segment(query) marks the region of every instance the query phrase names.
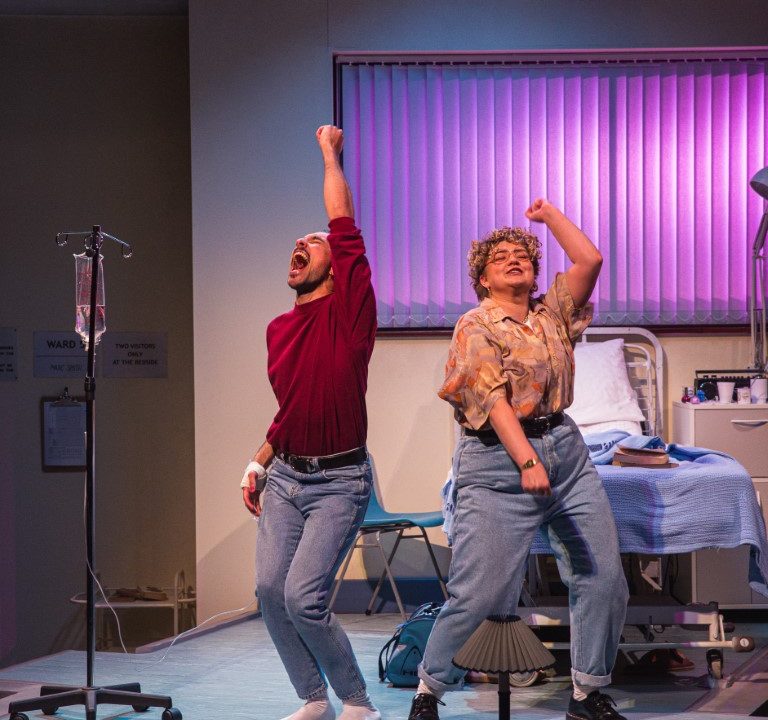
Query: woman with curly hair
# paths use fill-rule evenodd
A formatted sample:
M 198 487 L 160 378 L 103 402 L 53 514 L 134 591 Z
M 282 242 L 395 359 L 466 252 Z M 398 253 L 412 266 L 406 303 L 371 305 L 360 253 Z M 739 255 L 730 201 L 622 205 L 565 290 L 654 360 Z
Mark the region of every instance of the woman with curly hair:
M 600 272 L 602 256 L 585 234 L 548 201 L 538 199 L 525 211 L 528 220 L 545 223 L 572 263 L 565 273 L 558 273 L 546 294 L 535 298 L 541 253 L 538 238 L 525 229 L 502 227 L 473 243 L 468 257 L 470 277 L 480 304 L 460 318 L 455 328 L 440 396 L 451 404 L 462 431 L 453 459 L 455 501 L 453 554 L 448 585 L 449 597 L 436 622 L 419 669 L 420 682 L 408 720 L 438 720 L 437 705 L 444 691 L 459 688 L 464 674 L 451 660 L 486 616 L 515 613 L 530 547 L 538 528 L 544 526 L 569 594 L 573 692 L 566 715 L 569 720 L 618 720 L 612 699 L 598 690 L 609 684 L 626 610 L 627 588 L 622 569 L 614 520 L 605 492 L 575 423 L 562 412 L 573 400 L 574 368 L 573 344 L 592 320 L 592 307 L 588 302 Z

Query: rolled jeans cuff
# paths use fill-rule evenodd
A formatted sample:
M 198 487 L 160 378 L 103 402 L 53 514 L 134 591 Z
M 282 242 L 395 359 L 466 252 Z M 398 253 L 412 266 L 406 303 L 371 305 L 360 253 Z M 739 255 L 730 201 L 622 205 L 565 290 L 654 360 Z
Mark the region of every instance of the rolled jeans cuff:
M 579 671 L 573 668 L 571 670 L 572 680 L 578 684 L 597 688 L 600 687 L 605 687 L 611 683 L 611 675 L 593 675 Z
M 422 664 L 419 664 L 417 670 L 418 676 L 433 692 L 439 699 L 446 692 L 462 689 L 464 682 L 464 677 L 460 678 L 456 683 L 448 684 L 442 682 L 432 677 L 423 669 Z
M 300 694 L 299 698 L 308 702 L 316 700 L 325 697 L 327 697 L 328 693 L 327 687 L 324 684 L 317 689 L 308 694 L 301 696 Z
M 339 697 L 342 703 L 354 706 L 366 706 L 371 702 L 366 687 L 363 690 L 352 695 L 344 698 Z

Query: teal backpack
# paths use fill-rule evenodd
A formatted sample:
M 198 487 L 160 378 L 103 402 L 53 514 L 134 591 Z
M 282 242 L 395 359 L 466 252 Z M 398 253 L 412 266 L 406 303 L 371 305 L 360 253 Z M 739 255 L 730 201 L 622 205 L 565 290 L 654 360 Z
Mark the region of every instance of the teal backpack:
M 389 639 L 380 652 L 378 662 L 379 680 L 383 683 L 386 679 L 396 687 L 416 687 L 419 681 L 417 668 L 422 659 L 429 635 L 442 605 L 437 603 L 426 603 L 418 608 L 405 622 L 398 625 L 395 634 Z

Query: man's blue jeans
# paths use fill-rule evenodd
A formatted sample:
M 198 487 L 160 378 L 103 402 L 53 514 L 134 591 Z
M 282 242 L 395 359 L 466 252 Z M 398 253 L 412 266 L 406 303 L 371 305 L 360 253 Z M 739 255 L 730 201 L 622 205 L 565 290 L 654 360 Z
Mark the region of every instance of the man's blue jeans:
M 370 462 L 307 474 L 298 472 L 277 458 L 271 466 L 262 501 L 263 510 L 257 535 L 256 570 L 257 591 L 265 623 L 298 696 L 306 700 L 326 695 L 325 675 L 336 694 L 342 701 L 366 698 L 366 685 L 346 634 L 327 606 L 328 593 L 340 564 L 351 546 L 365 514 L 372 486 Z
M 562 579 L 569 589 L 572 676 L 579 684 L 600 687 L 609 684 L 625 617 L 628 592 L 621 564 L 615 523 L 608 499 L 578 429 L 569 417 L 564 423 L 531 442 L 548 473 L 552 489 L 550 498 L 523 493 L 519 470 L 501 444 L 486 446 L 480 438 L 462 435 L 456 448 L 453 464 L 456 493 L 453 552 L 448 581 L 449 598 L 435 623 L 418 674 L 436 693 L 458 688 L 465 674 L 451 663 L 454 656 L 482 621 L 491 614 L 515 614 L 530 546 L 539 527 L 545 526 Z

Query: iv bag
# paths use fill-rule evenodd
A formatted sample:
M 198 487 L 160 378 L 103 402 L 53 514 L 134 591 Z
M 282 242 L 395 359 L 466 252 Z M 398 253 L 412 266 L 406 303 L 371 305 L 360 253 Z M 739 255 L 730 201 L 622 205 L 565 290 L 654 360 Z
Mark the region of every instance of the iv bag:
M 88 349 L 90 313 L 91 274 L 92 260 L 86 253 L 74 255 L 76 266 L 76 318 L 75 329 L 84 341 L 86 352 Z M 99 269 L 97 281 L 96 304 L 95 345 L 99 342 L 101 336 L 106 329 L 105 318 L 104 280 L 103 265 L 103 257 L 100 253 L 98 257 Z

